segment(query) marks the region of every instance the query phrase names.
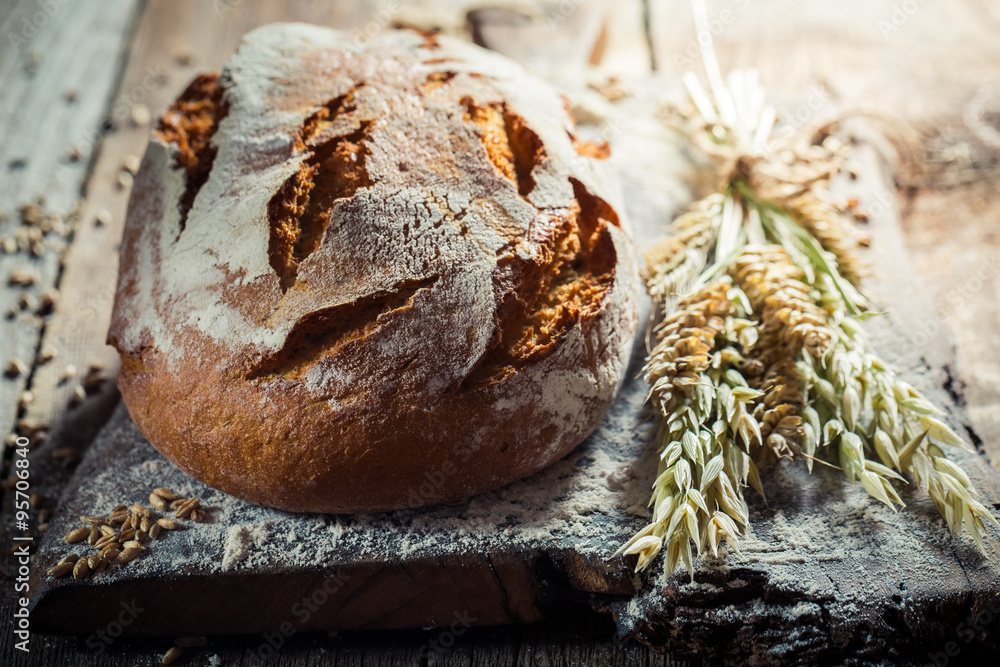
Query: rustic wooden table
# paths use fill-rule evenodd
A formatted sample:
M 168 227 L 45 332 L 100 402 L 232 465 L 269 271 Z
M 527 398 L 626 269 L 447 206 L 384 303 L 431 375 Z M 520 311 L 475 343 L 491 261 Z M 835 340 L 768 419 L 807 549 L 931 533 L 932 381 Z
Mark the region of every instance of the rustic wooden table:
M 624 78 L 646 76 L 653 68 L 673 75 L 696 65 L 694 32 L 686 2 L 557 0 L 539 5 L 511 2 L 405 0 L 269 3 L 262 0 L 129 0 L 79 1 L 6 0 L 0 8 L 0 245 L 0 359 L 7 373 L 0 383 L 0 432 L 61 439 L 64 466 L 41 485 L 40 509 L 53 504 L 74 463 L 74 455 L 107 417 L 118 399 L 111 383 L 118 357 L 104 342 L 117 270 L 117 252 L 134 166 L 143 152 L 152 119 L 199 71 L 217 70 L 246 30 L 276 20 L 299 20 L 371 34 L 401 23 L 460 35 L 501 51 L 554 79 L 590 65 Z M 963 401 L 988 457 L 1000 462 L 1000 305 L 1000 199 L 994 197 L 1000 172 L 1000 9 L 986 0 L 941 3 L 849 2 L 811 7 L 772 0 L 718 0 L 708 4 L 723 68 L 756 64 L 767 87 L 812 95 L 820 107 L 829 99 L 839 108 L 861 108 L 892 117 L 887 127 L 911 143 L 913 153 L 900 170 L 903 223 L 912 257 L 942 313 L 912 330 L 911 341 L 918 349 L 952 332 L 957 362 L 951 373 L 954 395 Z M 640 646 L 616 643 L 610 621 L 568 607 L 560 622 L 515 627 L 292 637 L 275 657 L 261 661 L 264 637 L 221 639 L 188 653 L 183 664 L 249 664 L 330 665 L 675 664 L 672 659 Z M 0 654 L 24 665 L 75 664 L 114 665 L 155 664 L 171 642 L 158 640 L 88 644 L 72 638 L 34 636 L 30 655 L 14 651 L 12 631 L 17 564 L 5 547 Z M 4 497 L 3 544 L 10 544 L 11 492 Z M 5 466 L 14 448 L 12 436 L 3 443 Z

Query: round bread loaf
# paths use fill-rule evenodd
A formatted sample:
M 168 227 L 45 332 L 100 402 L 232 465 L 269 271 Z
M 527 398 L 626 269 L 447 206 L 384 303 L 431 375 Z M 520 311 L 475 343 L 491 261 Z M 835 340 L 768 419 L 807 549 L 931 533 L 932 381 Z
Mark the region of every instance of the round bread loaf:
M 135 181 L 121 252 L 120 274 L 109 339 L 123 358 L 118 383 L 130 414 L 152 445 L 189 475 L 237 497 L 290 511 L 351 512 L 374 511 L 454 500 L 525 477 L 564 456 L 597 426 L 623 378 L 636 326 L 637 279 L 629 240 L 594 167 L 604 148 L 575 141 L 574 125 L 561 96 L 508 59 L 460 41 L 408 31 L 388 31 L 364 44 L 336 31 L 299 24 L 275 24 L 248 33 L 220 75 L 201 75 L 161 117 Z

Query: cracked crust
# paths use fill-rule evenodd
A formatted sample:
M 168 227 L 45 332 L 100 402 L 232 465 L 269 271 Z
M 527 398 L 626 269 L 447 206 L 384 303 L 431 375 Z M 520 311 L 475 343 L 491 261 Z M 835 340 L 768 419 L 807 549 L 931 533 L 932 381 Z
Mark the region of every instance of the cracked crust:
M 118 383 L 133 419 L 154 446 L 189 474 L 219 489 L 256 503 L 293 511 L 361 512 L 428 504 L 465 497 L 529 475 L 565 455 L 597 425 L 622 380 L 636 324 L 636 279 L 629 240 L 594 161 L 607 151 L 577 141 L 561 97 L 507 59 L 457 40 L 391 31 L 359 47 L 343 33 L 301 24 L 275 24 L 250 32 L 219 76 L 201 75 L 164 116 L 143 161 L 130 204 L 109 341 L 124 358 Z

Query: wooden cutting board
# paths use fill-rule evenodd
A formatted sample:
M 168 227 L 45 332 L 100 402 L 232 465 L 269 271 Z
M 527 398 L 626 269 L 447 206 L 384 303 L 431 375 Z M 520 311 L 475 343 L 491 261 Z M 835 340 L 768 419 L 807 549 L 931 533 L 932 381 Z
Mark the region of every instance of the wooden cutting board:
M 615 618 L 621 635 L 674 651 L 768 662 L 918 656 L 957 648 L 967 657 L 997 650 L 999 631 L 988 623 L 968 639 L 959 624 L 1000 604 L 1000 558 L 982 559 L 969 539 L 952 540 L 929 499 L 918 491 L 901 493 L 908 506 L 898 514 L 870 500 L 861 489 L 844 485 L 839 472 L 819 467 L 810 476 L 798 462 L 772 471 L 764 478 L 769 500 L 751 499 L 754 533 L 743 546 L 744 556 L 699 561 L 694 584 L 678 573 L 664 583 L 656 565 L 637 578 L 613 551 L 645 522 L 629 510 L 644 507 L 656 462 L 650 445 L 657 426 L 643 407 L 646 387 L 637 377 L 645 351 L 638 340 L 626 383 L 599 429 L 569 457 L 531 478 L 456 505 L 359 516 L 296 515 L 244 504 L 188 478 L 151 449 L 121 406 L 90 448 L 67 488 L 37 554 L 33 574 L 32 622 L 36 631 L 88 635 L 105 630 L 131 604 L 142 608 L 121 630 L 126 635 L 214 634 L 498 624 L 539 620 L 580 599 Z M 951 424 L 962 430 L 961 397 L 952 391 L 946 341 L 922 347 L 913 344 L 913 333 L 936 321 L 904 253 L 891 195 L 891 171 L 871 136 L 854 148 L 859 180 L 840 184 L 845 195 L 857 196 L 872 214 L 871 286 L 877 301 L 892 306 L 891 315 L 871 319 L 868 326 L 877 348 L 914 385 L 948 409 Z M 673 83 L 650 81 L 643 93 L 615 104 L 584 94 L 573 101 L 586 109 L 593 124 L 582 131 L 611 138 L 625 206 L 640 248 L 656 236 L 689 193 L 681 179 L 686 162 L 682 145 L 655 117 L 653 99 Z M 164 535 L 137 561 L 82 580 L 45 578 L 41 573 L 66 554 L 85 550 L 61 541 L 82 515 L 106 514 L 117 504 L 147 503 L 150 490 L 162 486 L 203 499 L 210 521 Z M 979 456 L 955 453 L 990 503 L 1000 503 L 1000 478 Z

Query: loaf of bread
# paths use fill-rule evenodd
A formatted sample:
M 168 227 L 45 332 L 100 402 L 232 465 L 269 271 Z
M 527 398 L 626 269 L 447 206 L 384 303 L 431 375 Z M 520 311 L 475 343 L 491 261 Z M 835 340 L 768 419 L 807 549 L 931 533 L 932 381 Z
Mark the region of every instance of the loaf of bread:
M 291 511 L 346 512 L 376 511 L 459 499 L 525 477 L 567 454 L 597 426 L 624 376 L 636 325 L 637 280 L 628 234 L 596 167 L 604 148 L 579 142 L 563 98 L 505 57 L 460 41 L 411 31 L 389 31 L 361 45 L 345 33 L 299 24 L 275 24 L 248 33 L 220 75 L 200 75 L 161 117 L 136 178 L 121 249 L 120 274 L 109 338 L 123 359 L 117 382 L 132 417 L 153 446 L 190 475 L 218 489 L 255 503 Z

